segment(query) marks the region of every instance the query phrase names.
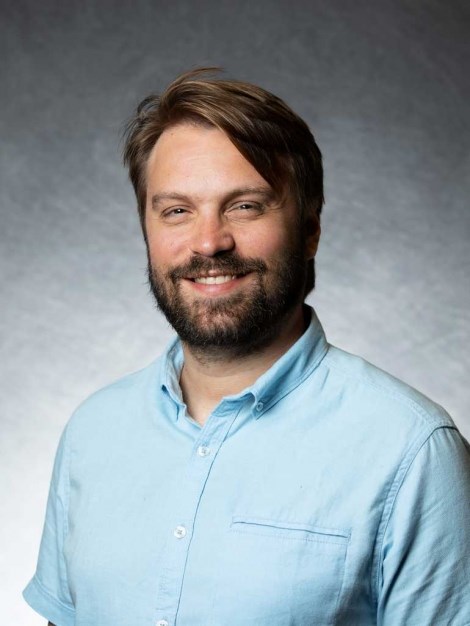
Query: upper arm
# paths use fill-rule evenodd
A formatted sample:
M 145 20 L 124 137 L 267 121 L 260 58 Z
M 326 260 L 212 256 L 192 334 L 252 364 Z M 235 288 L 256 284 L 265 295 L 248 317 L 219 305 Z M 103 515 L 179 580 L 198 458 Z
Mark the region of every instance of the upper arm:
M 468 445 L 456 430 L 451 428 L 439 428 L 431 435 L 418 452 L 407 471 L 395 497 L 384 534 L 382 544 L 378 605 L 378 624 L 385 626 L 397 624 L 449 624 L 462 625 L 468 622 L 468 599 L 470 595 L 470 453 Z
M 35 574 L 23 593 L 23 597 L 34 610 L 44 617 L 48 617 L 61 626 L 71 626 L 74 621 L 74 607 L 69 588 L 64 552 L 64 542 L 67 531 L 68 517 L 68 500 L 69 488 L 68 463 L 69 455 L 66 443 L 66 428 L 60 441 L 55 460 L 46 511 L 46 515 L 39 553 L 38 562 Z

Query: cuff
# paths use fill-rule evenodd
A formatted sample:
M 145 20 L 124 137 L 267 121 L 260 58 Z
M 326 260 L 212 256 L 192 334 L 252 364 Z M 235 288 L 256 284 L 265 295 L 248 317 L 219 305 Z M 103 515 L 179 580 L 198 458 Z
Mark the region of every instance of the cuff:
M 64 604 L 49 593 L 39 581 L 35 575 L 23 592 L 23 597 L 30 607 L 46 619 L 51 622 L 56 626 L 74 626 L 75 620 L 75 612 L 73 607 Z

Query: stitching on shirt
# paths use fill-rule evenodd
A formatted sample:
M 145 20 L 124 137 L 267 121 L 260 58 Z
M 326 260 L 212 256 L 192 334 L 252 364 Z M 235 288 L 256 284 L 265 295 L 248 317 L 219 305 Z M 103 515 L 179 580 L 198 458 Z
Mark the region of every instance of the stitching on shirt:
M 162 360 L 163 364 L 163 368 L 161 369 L 160 378 L 163 382 L 162 387 L 166 388 L 167 392 L 171 397 L 176 396 L 176 400 L 183 404 L 184 404 L 181 389 L 178 383 L 182 368 L 184 359 L 181 353 L 181 347 L 177 336 L 173 342 L 167 353 Z
M 68 532 L 69 528 L 68 523 L 68 516 L 70 496 L 70 469 L 71 459 L 70 448 L 68 444 L 68 440 L 69 428 L 66 428 L 64 443 L 65 468 L 66 470 L 66 479 L 64 487 L 64 502 L 65 512 L 63 526 L 63 536 L 64 542 Z
M 338 371 L 352 379 L 362 382 L 371 388 L 376 390 L 391 398 L 395 399 L 410 408 L 421 417 L 428 427 L 430 426 L 428 419 L 432 414 L 422 406 L 414 400 L 408 397 L 405 393 L 390 389 L 375 382 L 370 379 L 355 372 L 354 373 L 342 367 L 332 360 L 333 357 L 329 357 L 326 355 L 327 362 L 329 367 Z M 433 422 L 432 427 L 433 428 L 444 426 L 453 426 L 448 419 L 441 418 L 438 422 Z
M 350 531 L 333 528 L 328 528 L 300 522 L 279 521 L 274 519 L 249 515 L 234 515 L 232 518 L 231 527 L 237 524 L 244 524 L 252 526 L 265 526 L 282 531 L 303 531 L 327 537 L 336 537 L 348 540 L 350 539 Z
M 225 434 L 214 447 L 215 452 L 210 463 L 207 473 L 197 497 L 197 503 L 192 518 L 191 524 L 193 528 L 197 522 L 200 504 L 216 458 L 222 444 L 225 440 L 239 414 L 243 407 L 240 406 L 230 422 L 225 429 Z M 192 529 L 189 539 L 189 546 L 186 555 L 184 564 L 183 575 L 179 584 L 178 598 L 175 615 L 175 619 L 177 618 L 181 601 L 181 591 L 186 575 L 186 566 L 190 551 L 190 547 L 193 540 L 194 533 Z M 187 464 L 187 471 L 188 475 L 191 471 L 191 464 Z M 200 439 L 198 438 L 195 443 L 199 443 Z
M 335 362 L 331 354 L 326 354 L 324 362 L 325 366 L 337 371 L 350 379 L 363 383 L 370 388 L 392 399 L 409 408 L 422 422 L 426 430 L 417 434 L 404 453 L 402 460 L 399 464 L 385 499 L 382 513 L 374 543 L 373 554 L 373 561 L 371 569 L 371 586 L 372 600 L 377 608 L 379 594 L 381 557 L 384 538 L 397 496 L 409 470 L 420 450 L 437 430 L 444 428 L 456 430 L 455 426 L 448 418 L 440 416 L 435 412 L 431 412 L 403 392 L 386 387 L 357 372 L 352 372 Z
M 71 453 L 68 439 L 72 421 L 69 421 L 69 423 L 66 427 L 64 435 L 64 515 L 62 533 L 62 543 L 60 556 L 62 561 L 66 578 L 67 585 L 66 589 L 61 579 L 61 584 L 64 595 L 68 596 L 70 595 L 70 591 L 68 587 L 68 577 L 67 564 L 65 559 L 64 550 L 65 542 L 68 535 L 69 527 L 68 521 L 69 517 L 70 489 L 70 475 Z
M 255 417 L 259 418 L 266 412 L 271 409 L 274 405 L 302 384 L 321 363 L 328 353 L 330 345 L 326 342 L 324 348 L 322 351 L 313 362 L 311 366 L 305 370 L 303 374 L 293 381 L 291 385 L 285 389 L 278 395 L 274 395 L 271 399 L 271 401 L 266 403 L 263 410 Z
M 381 519 L 379 525 L 374 547 L 373 564 L 371 570 L 371 584 L 373 596 L 373 600 L 376 606 L 378 605 L 378 600 L 380 580 L 380 568 L 382 561 L 382 555 L 383 543 L 385 536 L 394 508 L 398 495 L 408 473 L 422 448 L 428 443 L 434 433 L 444 428 L 451 430 L 457 430 L 455 426 L 443 425 L 434 427 L 422 437 L 418 435 L 406 452 L 397 470 L 384 503 Z
M 246 529 L 241 529 L 230 527 L 230 533 L 245 534 L 251 536 L 264 536 L 285 539 L 291 541 L 301 542 L 306 541 L 317 544 L 337 545 L 343 547 L 346 552 L 348 541 L 329 540 L 317 539 L 318 535 L 312 537 L 313 533 L 309 533 L 306 530 L 304 535 L 293 536 L 292 529 L 276 529 L 271 532 L 255 530 L 257 531 Z
M 33 578 L 38 587 L 42 594 L 44 594 L 48 600 L 51 600 L 54 604 L 60 608 L 65 610 L 71 614 L 71 616 L 74 616 L 75 612 L 74 608 L 66 604 L 51 594 L 48 590 L 42 583 L 36 575 Z

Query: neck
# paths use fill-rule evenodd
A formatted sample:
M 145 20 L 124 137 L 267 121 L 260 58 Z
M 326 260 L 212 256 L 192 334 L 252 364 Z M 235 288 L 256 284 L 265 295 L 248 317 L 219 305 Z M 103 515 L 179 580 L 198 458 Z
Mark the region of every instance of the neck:
M 303 333 L 307 325 L 304 316 L 303 307 L 299 306 L 285 322 L 282 331 L 269 344 L 258 350 L 245 356 L 238 354 L 236 358 L 229 352 L 203 352 L 183 343 L 184 361 L 180 382 L 183 398 L 188 408 L 188 412 L 199 424 L 203 425 L 214 408 L 226 396 L 236 394 L 250 386 L 280 358 L 297 340 Z

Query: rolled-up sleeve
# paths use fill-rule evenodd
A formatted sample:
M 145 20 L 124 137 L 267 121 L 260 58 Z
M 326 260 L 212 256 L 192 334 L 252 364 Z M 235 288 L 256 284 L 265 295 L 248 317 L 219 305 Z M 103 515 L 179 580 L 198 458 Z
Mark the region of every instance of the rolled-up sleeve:
M 470 447 L 455 428 L 443 427 L 435 430 L 420 448 L 402 477 L 391 502 L 381 548 L 381 564 L 378 583 L 378 624 L 385 626 L 407 625 L 432 626 L 444 625 L 462 626 L 470 624 Z
M 73 626 L 75 613 L 69 589 L 64 553 L 64 542 L 67 532 L 67 516 L 69 493 L 69 457 L 67 445 L 67 427 L 61 438 L 56 455 L 49 493 L 36 573 L 23 592 L 23 596 L 26 601 L 34 610 L 57 626 Z

